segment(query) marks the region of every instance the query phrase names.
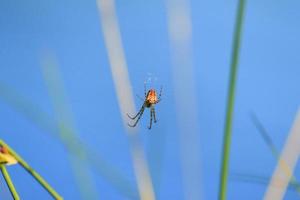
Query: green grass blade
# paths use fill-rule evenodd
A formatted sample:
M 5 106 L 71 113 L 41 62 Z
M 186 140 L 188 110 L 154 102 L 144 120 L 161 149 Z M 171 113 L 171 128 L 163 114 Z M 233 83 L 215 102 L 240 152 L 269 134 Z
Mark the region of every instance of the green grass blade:
M 235 90 L 237 75 L 239 56 L 240 45 L 242 29 L 243 19 L 244 14 L 245 0 L 240 0 L 238 6 L 238 10 L 236 18 L 236 23 L 234 39 L 232 56 L 231 61 L 230 78 L 228 96 L 227 102 L 226 119 L 224 132 L 223 145 L 222 157 L 221 172 L 220 178 L 219 197 L 220 200 L 226 200 L 227 189 L 228 175 L 229 164 L 230 150 L 232 130 L 233 114 L 234 108 Z
M 55 199 L 59 200 L 63 199 L 46 181 L 33 169 L 20 157 L 17 153 L 4 142 L 1 139 L 0 141 L 0 145 L 8 149 L 9 152 L 18 162 L 30 175 L 34 177 L 37 182 Z M 2 171 L 3 173 L 3 169 L 1 169 Z
M 14 186 L 12 181 L 11 180 L 10 176 L 4 164 L 1 164 L 0 166 L 2 174 L 5 180 L 10 191 L 12 195 L 14 200 L 18 200 L 20 199 L 18 194 Z

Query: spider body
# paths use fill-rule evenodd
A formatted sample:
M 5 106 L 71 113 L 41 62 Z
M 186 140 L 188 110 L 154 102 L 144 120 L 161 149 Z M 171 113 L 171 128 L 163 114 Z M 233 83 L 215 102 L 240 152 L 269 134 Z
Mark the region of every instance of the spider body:
M 152 121 L 154 118 L 154 123 L 156 123 L 157 122 L 155 112 L 155 104 L 159 103 L 161 99 L 160 100 L 162 89 L 163 88 L 161 88 L 159 96 L 157 96 L 157 94 L 155 90 L 154 89 L 150 89 L 146 94 L 146 86 L 144 86 L 144 91 L 145 99 L 143 100 L 144 102 L 138 113 L 133 117 L 131 117 L 128 113 L 127 115 L 130 119 L 135 120 L 137 117 L 137 119 L 133 125 L 132 125 L 128 123 L 129 126 L 131 127 L 135 127 L 140 119 L 146 107 L 150 109 L 150 124 L 147 129 L 151 129 L 152 125 Z
M 145 105 L 148 109 L 149 108 L 153 105 L 157 103 L 158 103 L 158 98 L 155 90 L 154 89 L 150 89 L 147 94 L 145 100 Z

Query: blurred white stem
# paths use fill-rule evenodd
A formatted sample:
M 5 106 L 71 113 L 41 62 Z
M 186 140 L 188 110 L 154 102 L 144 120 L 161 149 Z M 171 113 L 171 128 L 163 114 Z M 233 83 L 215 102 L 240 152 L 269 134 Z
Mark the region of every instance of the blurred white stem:
M 279 160 L 270 182 L 264 198 L 266 200 L 279 200 L 283 199 L 290 180 L 299 157 L 300 151 L 300 110 L 299 110 L 290 133 L 287 139 Z
M 115 9 L 115 5 L 114 0 L 97 0 L 98 9 L 100 14 L 100 20 L 102 25 L 102 29 L 104 34 L 104 38 L 109 58 L 112 75 L 116 91 L 121 114 L 125 128 L 127 131 L 129 137 L 130 145 L 133 161 L 133 165 L 137 180 L 138 187 L 141 200 L 151 200 L 155 199 L 152 183 L 144 153 L 142 146 L 140 144 L 137 134 L 137 128 L 132 128 L 128 127 L 127 123 L 128 117 L 127 119 L 126 113 L 135 113 L 134 99 L 132 91 L 128 72 L 120 33 L 116 14 Z
M 185 199 L 190 200 L 198 200 L 202 198 L 201 191 L 201 177 L 199 137 L 198 119 L 196 93 L 196 83 L 194 75 L 194 70 L 192 52 L 192 27 L 189 2 L 188 0 L 167 0 L 168 23 L 172 61 L 173 82 L 175 94 L 174 92 L 176 107 L 176 114 L 179 131 L 180 152 L 182 169 L 183 184 Z

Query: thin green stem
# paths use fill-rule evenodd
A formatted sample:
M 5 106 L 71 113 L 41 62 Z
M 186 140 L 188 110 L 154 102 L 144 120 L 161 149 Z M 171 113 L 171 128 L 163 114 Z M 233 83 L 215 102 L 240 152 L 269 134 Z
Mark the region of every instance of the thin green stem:
M 234 39 L 232 56 L 231 60 L 230 79 L 228 95 L 227 100 L 226 121 L 224 131 L 223 145 L 223 149 L 221 171 L 220 179 L 219 198 L 221 200 L 226 200 L 227 187 L 228 175 L 229 164 L 230 150 L 232 130 L 233 114 L 234 108 L 235 90 L 237 75 L 238 64 L 239 58 L 239 53 L 241 37 L 242 28 L 244 11 L 245 4 L 245 0 L 239 0 L 237 16 L 236 17 L 236 22 Z
M 37 182 L 55 199 L 60 200 L 64 199 L 45 181 L 34 169 L 32 169 L 21 157 L 4 142 L 1 139 L 0 141 L 0 145 L 3 146 L 8 149 L 9 152 L 18 162 L 30 175 L 34 177 Z
M 0 165 L 1 171 L 2 173 L 4 178 L 11 193 L 14 199 L 14 200 L 18 200 L 20 199 L 18 194 L 14 186 L 12 181 L 11 180 L 10 176 L 4 164 L 2 164 Z

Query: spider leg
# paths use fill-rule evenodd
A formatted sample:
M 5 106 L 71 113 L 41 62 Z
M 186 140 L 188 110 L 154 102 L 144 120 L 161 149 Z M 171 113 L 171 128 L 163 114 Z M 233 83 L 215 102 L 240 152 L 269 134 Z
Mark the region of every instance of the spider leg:
M 160 91 L 158 98 L 159 99 L 155 102 L 158 103 L 161 101 L 161 98 L 163 86 L 161 86 Z
M 144 105 L 143 105 L 140 111 L 135 117 L 138 116 L 138 118 L 134 124 L 132 125 L 128 123 L 128 126 L 133 127 L 135 127 L 140 119 L 145 109 Z M 138 115 L 139 113 L 139 117 Z
M 150 126 L 149 124 L 148 129 L 151 129 L 152 126 L 153 114 L 152 108 L 151 107 L 150 114 Z
M 140 100 L 144 102 L 144 99 L 138 95 L 136 95 Z
M 145 99 L 147 96 L 147 94 L 146 83 L 144 83 L 144 93 Z
M 137 114 L 133 117 L 131 117 L 127 112 L 127 115 L 130 119 L 134 120 L 142 111 L 143 113 L 143 111 L 145 107 L 144 103 L 141 108 Z
M 153 113 L 154 123 L 156 123 L 157 122 L 156 117 L 155 108 L 153 107 L 152 106 L 151 110 Z

